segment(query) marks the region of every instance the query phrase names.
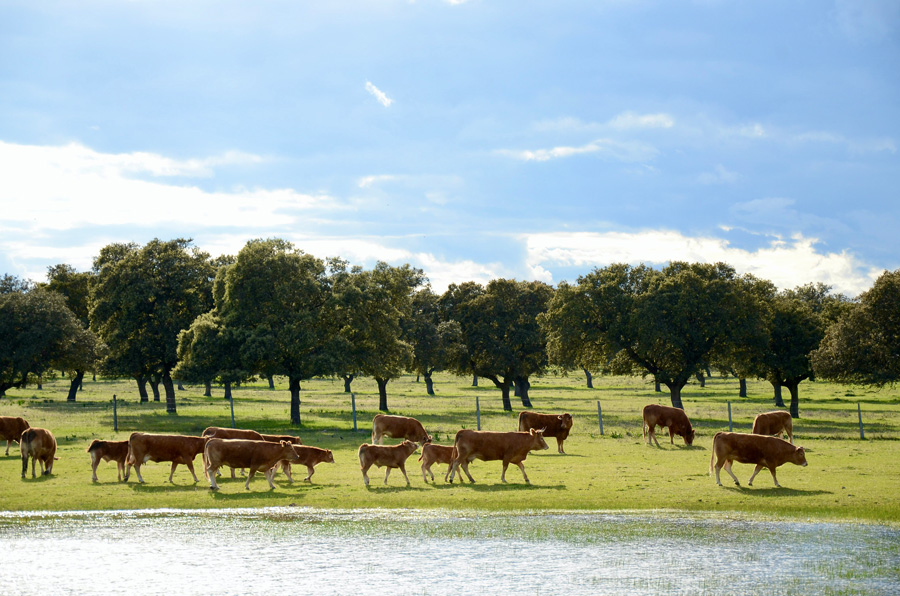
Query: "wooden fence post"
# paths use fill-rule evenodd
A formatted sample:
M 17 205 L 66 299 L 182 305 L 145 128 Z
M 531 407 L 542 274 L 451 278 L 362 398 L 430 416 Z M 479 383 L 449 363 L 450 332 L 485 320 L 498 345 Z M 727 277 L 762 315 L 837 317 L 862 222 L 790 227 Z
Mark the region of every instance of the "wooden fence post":
M 481 431 L 480 410 L 480 405 L 478 396 L 476 396 L 476 414 L 477 426 L 477 430 Z
M 117 417 L 117 397 L 114 393 L 113 400 L 113 404 L 114 426 L 114 432 L 118 432 Z
M 863 428 L 862 418 L 861 413 L 861 406 L 859 402 L 858 403 L 858 409 L 859 425 L 860 439 L 863 440 L 865 439 Z
M 733 432 L 732 413 L 731 402 L 729 401 L 727 402 L 728 406 L 728 410 L 729 428 L 729 432 Z
M 601 406 L 600 401 L 597 401 L 598 419 L 599 423 L 600 433 L 602 436 L 604 433 Z
M 233 394 L 229 399 L 230 404 L 230 408 L 231 418 L 232 428 L 236 428 L 235 421 L 234 413 Z
M 357 416 L 355 400 L 355 393 L 351 393 L 352 414 L 353 422 L 353 430 L 357 432 Z

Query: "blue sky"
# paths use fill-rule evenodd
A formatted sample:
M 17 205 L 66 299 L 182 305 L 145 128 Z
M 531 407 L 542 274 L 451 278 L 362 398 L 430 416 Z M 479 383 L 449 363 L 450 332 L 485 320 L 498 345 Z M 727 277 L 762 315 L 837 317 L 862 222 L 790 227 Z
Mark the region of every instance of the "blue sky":
M 248 239 L 278 236 L 319 257 L 340 256 L 367 267 L 379 260 L 422 267 L 438 292 L 455 282 L 506 277 L 559 283 L 613 262 L 724 261 L 785 288 L 820 280 L 851 296 L 865 290 L 883 269 L 900 269 L 900 4 L 894 0 L 696 1 L 607 0 L 571 1 L 420 0 L 211 2 L 135 1 L 11 2 L 0 3 L 0 271 L 42 280 L 48 266 L 65 261 L 84 271 L 105 243 L 188 237 L 211 254 L 236 253 Z

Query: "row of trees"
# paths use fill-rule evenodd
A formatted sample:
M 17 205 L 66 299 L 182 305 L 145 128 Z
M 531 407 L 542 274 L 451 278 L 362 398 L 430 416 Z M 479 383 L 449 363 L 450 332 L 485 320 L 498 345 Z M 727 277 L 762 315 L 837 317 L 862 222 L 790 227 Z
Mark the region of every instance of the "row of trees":
M 500 390 L 504 409 L 512 411 L 511 391 L 530 409 L 529 380 L 552 366 L 591 373 L 643 374 L 668 388 L 673 406 L 681 407 L 681 390 L 694 377 L 702 379 L 714 368 L 742 379 L 763 377 L 772 383 L 779 406 L 782 386 L 790 391 L 792 416 L 799 416 L 799 384 L 813 376 L 881 386 L 895 381 L 900 373 L 900 271 L 882 274 L 872 289 L 853 301 L 818 283 L 779 292 L 770 282 L 736 272 L 726 264 L 673 263 L 661 269 L 616 263 L 554 288 L 544 283 L 497 279 L 484 286 L 473 282 L 452 285 L 441 296 L 432 292 L 422 271 L 407 265 L 395 267 L 380 263 L 368 271 L 339 259 L 320 260 L 279 239 L 252 240 L 235 256 L 210 257 L 183 239 L 136 244 L 110 244 L 101 250 L 89 272 L 77 272 L 67 264 L 49 268 L 47 282 L 36 286 L 8 275 L 0 280 L 0 393 L 54 369 L 70 373 L 72 401 L 86 371 L 135 378 L 143 401 L 150 383 L 157 400 L 162 383 L 168 412 L 176 412 L 174 380 L 189 382 L 223 385 L 228 399 L 232 386 L 255 377 L 285 376 L 289 382 L 291 423 L 300 424 L 300 383 L 318 376 L 341 376 L 348 392 L 355 377 L 372 377 L 379 387 L 379 409 L 387 411 L 387 384 L 408 370 L 423 376 L 428 394 L 433 394 L 432 374 L 439 369 L 489 380 Z

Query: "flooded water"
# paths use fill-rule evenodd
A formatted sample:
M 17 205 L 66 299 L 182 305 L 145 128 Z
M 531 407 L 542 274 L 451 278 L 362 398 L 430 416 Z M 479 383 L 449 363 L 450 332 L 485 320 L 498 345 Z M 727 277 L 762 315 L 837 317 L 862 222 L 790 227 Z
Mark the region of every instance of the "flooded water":
M 662 513 L 485 514 L 461 512 L 393 510 L 319 510 L 296 508 L 21 514 L 0 513 L 0 594 L 170 594 L 313 594 L 318 595 L 376 594 L 394 595 L 505 594 L 538 595 L 625 594 L 900 594 L 900 529 L 874 525 L 771 522 L 734 518 Z

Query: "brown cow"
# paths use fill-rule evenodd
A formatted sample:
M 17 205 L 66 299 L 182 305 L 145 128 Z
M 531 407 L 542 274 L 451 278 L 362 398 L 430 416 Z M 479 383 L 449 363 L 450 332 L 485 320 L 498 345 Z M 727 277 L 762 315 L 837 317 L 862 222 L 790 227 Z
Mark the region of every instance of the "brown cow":
M 171 462 L 169 482 L 173 483 L 173 474 L 178 464 L 186 465 L 194 478 L 194 482 L 200 482 L 194 471 L 193 461 L 197 455 L 202 453 L 209 437 L 200 437 L 180 435 L 169 435 L 134 432 L 129 439 L 129 448 L 126 463 L 125 482 L 129 479 L 132 465 L 140 483 L 145 483 L 140 472 L 140 467 L 148 461 L 159 462 Z
M 423 479 L 427 482 L 428 479 L 425 473 L 430 474 L 432 482 L 434 479 L 434 475 L 431 470 L 431 466 L 435 463 L 441 463 L 450 464 L 452 460 L 452 455 L 453 447 L 429 443 L 422 446 L 422 454 L 419 459 L 422 463 L 421 467 L 423 475 Z M 445 482 L 450 470 L 449 465 L 445 476 Z
M 710 463 L 710 475 L 715 467 L 716 483 L 721 486 L 720 471 L 723 466 L 737 485 L 741 485 L 731 469 L 732 462 L 756 464 L 756 467 L 747 484 L 752 487 L 752 481 L 764 466 L 769 469 L 776 487 L 780 487 L 776 477 L 776 468 L 788 462 L 807 467 L 804 447 L 796 447 L 783 439 L 761 435 L 726 432 L 720 432 L 715 435 Z
M 249 472 L 244 487 L 249 491 L 249 482 L 258 470 L 263 470 L 267 481 L 272 489 L 276 488 L 273 481 L 275 465 L 281 460 L 296 461 L 300 459 L 289 442 L 283 441 L 279 443 L 239 439 L 227 439 L 213 438 L 208 441 L 203 453 L 203 457 L 206 473 L 210 481 L 210 488 L 216 491 L 219 487 L 215 479 L 215 473 L 221 465 L 226 465 L 236 468 L 248 468 Z
M 286 441 L 294 445 L 302 445 L 302 440 L 298 437 L 290 435 L 279 435 L 261 434 L 263 440 L 271 442 L 276 442 Z
M 510 432 L 478 431 L 465 429 L 457 432 L 454 443 L 454 454 L 450 469 L 449 481 L 451 484 L 460 466 L 472 483 L 474 480 L 468 470 L 468 464 L 476 459 L 487 461 L 501 460 L 503 464 L 501 477 L 501 481 L 505 483 L 505 473 L 510 462 L 520 467 L 526 483 L 530 484 L 522 462 L 526 459 L 529 452 L 533 450 L 545 450 L 549 448 L 543 437 L 542 431 L 533 429 L 528 432 Z
M 0 416 L 0 440 L 7 440 L 6 452 L 5 455 L 9 457 L 9 451 L 10 443 L 14 441 L 18 442 L 23 432 L 30 427 L 29 423 L 23 418 L 19 417 L 12 417 Z
M 384 435 L 386 437 L 404 439 L 421 444 L 428 443 L 433 439 L 427 433 L 422 424 L 414 418 L 382 414 L 378 414 L 373 419 L 372 440 L 372 444 L 382 444 Z
M 387 484 L 390 469 L 399 468 L 406 480 L 407 485 L 411 484 L 405 470 L 405 461 L 419 448 L 416 443 L 405 439 L 401 444 L 389 446 L 363 444 L 359 447 L 358 456 L 365 485 L 369 486 L 369 479 L 367 472 L 373 464 L 379 467 L 386 466 L 385 484 Z
M 208 427 L 203 432 L 201 436 L 213 438 L 232 439 L 256 440 L 258 441 L 269 440 L 256 430 L 219 427 Z M 235 468 L 230 468 L 231 478 L 235 479 Z M 246 475 L 243 468 L 240 472 L 242 476 Z
M 660 447 L 654 430 L 657 425 L 668 428 L 670 443 L 674 445 L 674 438 L 676 434 L 682 436 L 686 445 L 691 446 L 695 436 L 695 432 L 686 414 L 682 409 L 661 405 L 652 404 L 643 407 L 642 437 L 647 438 L 647 428 L 649 427 L 648 445 L 651 439 Z
M 558 445 L 558 453 L 564 454 L 563 443 L 565 439 L 569 436 L 573 423 L 573 419 L 570 413 L 565 413 L 560 415 L 546 414 L 528 411 L 524 411 L 519 414 L 518 423 L 518 432 L 527 432 L 532 429 L 543 430 L 544 437 L 555 437 Z
M 98 482 L 97 471 L 98 466 L 101 461 L 115 461 L 117 465 L 118 480 L 121 481 L 125 471 L 125 466 L 128 453 L 129 440 L 114 441 L 93 440 L 87 451 L 91 456 L 92 470 L 92 482 Z
M 788 439 L 791 444 L 793 444 L 793 438 L 792 419 L 790 413 L 785 411 L 770 411 L 772 412 L 762 413 L 757 415 L 754 420 L 751 433 L 755 434 L 775 436 L 779 436 L 783 433 Z
M 32 428 L 25 429 L 19 438 L 20 449 L 22 461 L 22 478 L 25 478 L 28 460 L 30 456 L 32 460 L 32 478 L 36 478 L 35 469 L 35 462 L 40 462 L 41 471 L 42 475 L 49 475 L 53 469 L 53 461 L 60 458 L 55 457 L 57 446 L 55 438 L 49 430 L 41 428 Z
M 311 478 L 315 471 L 315 466 L 320 463 L 334 463 L 333 454 L 331 450 L 316 447 L 299 445 L 292 445 L 298 457 L 296 462 L 284 461 L 280 462 L 282 469 L 288 478 L 289 482 L 293 483 L 291 468 L 292 464 L 301 465 L 305 465 L 309 475 L 303 480 L 306 482 L 311 482 Z

